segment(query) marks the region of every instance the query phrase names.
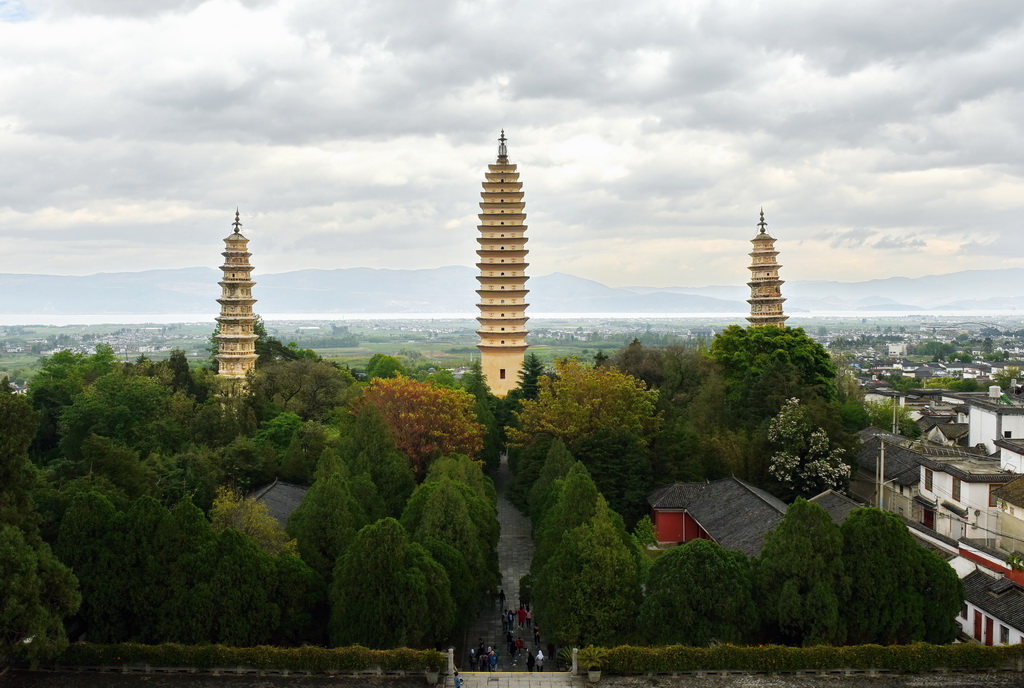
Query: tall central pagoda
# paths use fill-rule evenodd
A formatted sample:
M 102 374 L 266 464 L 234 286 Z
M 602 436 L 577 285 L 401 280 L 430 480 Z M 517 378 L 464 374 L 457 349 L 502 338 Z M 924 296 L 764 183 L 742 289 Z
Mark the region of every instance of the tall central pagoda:
M 242 225 L 237 209 L 232 232 L 225 239 L 224 263 L 220 266 L 224 276 L 219 283 L 223 292 L 218 301 L 221 306 L 221 314 L 216 319 L 219 324 L 218 345 L 218 376 L 234 380 L 244 380 L 248 372 L 253 369 L 258 356 L 255 352 L 255 343 L 258 338 L 254 331 L 256 316 L 253 311 L 252 287 L 256 284 L 251 277 L 253 267 L 250 263 L 251 254 L 248 250 L 248 239 L 239 231 Z
M 779 279 L 778 271 L 781 266 L 777 262 L 778 253 L 774 246 L 776 240 L 768 232 L 762 208 L 760 215 L 759 232 L 751 241 L 753 249 L 750 255 L 752 262 L 749 268 L 751 272 L 751 281 L 747 283 L 751 290 L 751 298 L 747 300 L 750 305 L 750 315 L 747 319 L 753 327 L 769 325 L 783 327 L 788 317 L 783 312 L 783 303 L 786 299 L 781 296 L 781 286 L 784 282 Z
M 502 129 L 496 163 L 489 164 L 483 185 L 478 243 L 479 301 L 480 316 L 478 316 L 482 372 L 493 394 L 501 398 L 516 387 L 527 347 L 526 284 L 527 255 L 524 195 L 516 165 L 509 162 L 504 133 Z

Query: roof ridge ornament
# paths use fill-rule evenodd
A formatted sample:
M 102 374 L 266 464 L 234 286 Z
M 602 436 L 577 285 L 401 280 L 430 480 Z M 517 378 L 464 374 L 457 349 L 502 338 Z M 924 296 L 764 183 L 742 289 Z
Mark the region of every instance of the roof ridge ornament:
M 234 233 L 238 234 L 242 225 L 240 221 L 240 217 L 238 208 L 236 206 L 236 213 L 234 222 L 232 224 L 234 228 Z
M 499 143 L 498 152 L 498 156 L 497 161 L 500 162 L 507 163 L 508 156 L 507 155 L 506 139 L 503 128 L 499 140 L 498 138 Z
M 760 219 L 758 225 L 759 229 L 762 234 L 766 233 L 767 224 L 764 217 L 763 206 L 760 210 Z

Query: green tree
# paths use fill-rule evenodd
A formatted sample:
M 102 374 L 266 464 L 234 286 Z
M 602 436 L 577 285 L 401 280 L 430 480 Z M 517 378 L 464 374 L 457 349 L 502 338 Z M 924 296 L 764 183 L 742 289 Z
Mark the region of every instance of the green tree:
M 339 453 L 352 475 L 366 474 L 371 478 L 384 504 L 386 515 L 398 518 L 416 484 L 416 478 L 408 458 L 397 449 L 391 430 L 379 409 L 372 405 L 365 405 L 358 411 L 348 432 L 342 440 Z
M 635 524 L 648 510 L 646 498 L 653 486 L 653 474 L 648 451 L 643 441 L 628 431 L 608 429 L 602 429 L 592 434 L 581 437 L 571 443 L 571 452 L 573 456 L 583 457 L 583 462 L 593 476 L 599 490 L 614 510 L 622 516 L 629 527 Z
M 531 352 L 527 354 L 524 358 L 523 364 L 519 372 L 519 392 L 517 396 L 524 400 L 535 400 L 539 393 L 539 382 L 540 378 L 545 372 L 544 365 L 536 354 Z
M 923 620 L 925 629 L 924 642 L 938 644 L 946 644 L 954 642 L 960 629 L 957 619 L 965 598 L 965 592 L 963 582 L 952 567 L 939 555 L 921 546 L 918 553 L 923 574 L 923 583 L 921 591 L 926 601 L 923 610 Z
M 303 425 L 302 419 L 296 414 L 290 412 L 286 412 L 277 415 L 261 424 L 260 428 L 253 437 L 253 441 L 258 448 L 262 449 L 270 447 L 278 457 L 283 457 L 287 451 L 294 437 Z
M 877 643 L 885 645 L 918 641 L 925 637 L 924 615 L 923 566 L 918 544 L 898 515 L 871 508 L 862 508 L 851 513 L 841 527 L 844 542 L 843 563 L 851 582 L 850 597 L 845 609 L 847 621 L 847 642 L 853 644 Z
M 216 565 L 208 586 L 216 593 L 209 611 L 213 624 L 211 642 L 233 646 L 250 647 L 267 643 L 280 623 L 280 609 L 271 598 L 276 582 L 273 558 L 258 548 L 253 542 L 240 532 L 229 528 L 218 535 L 215 556 Z
M 251 380 L 250 391 L 257 406 L 261 408 L 275 408 L 281 411 L 295 413 L 304 420 L 326 421 L 337 407 L 344 405 L 355 392 L 355 380 L 349 372 L 327 361 L 301 358 L 297 360 L 282 360 L 261 366 Z
M 749 561 L 743 553 L 726 550 L 710 540 L 697 539 L 669 551 L 656 560 L 645 584 L 646 594 L 639 612 L 639 625 L 653 644 L 682 644 L 704 646 L 714 642 L 743 643 L 751 640 L 759 622 L 753 599 L 753 579 Z
M 640 573 L 637 559 L 616 528 L 611 512 L 601 497 L 591 521 L 563 533 L 558 547 L 536 576 L 533 588 L 537 616 L 547 625 L 546 634 L 561 644 L 573 643 L 606 645 L 619 641 L 633 630 L 640 601 Z
M 412 541 L 399 522 L 389 518 L 367 526 L 360 530 L 348 551 L 338 562 L 330 592 L 331 606 L 330 637 L 333 645 L 362 644 L 372 648 L 416 647 L 446 639 L 454 621 L 454 609 L 450 593 L 451 585 L 445 570 L 432 559 L 422 546 Z
M 726 387 L 726 396 L 738 417 L 753 425 L 776 414 L 786 399 L 795 396 L 806 400 L 814 396 L 829 400 L 835 400 L 837 369 L 826 350 L 799 328 L 768 326 L 744 328 L 733 324 L 716 336 L 711 346 L 711 357 L 721 365 Z M 757 400 L 756 406 L 750 403 L 751 398 Z
M 267 483 L 274 477 L 277 461 L 277 455 L 274 447 L 268 446 L 261 449 L 251 440 L 245 437 L 239 437 L 224 448 L 220 458 L 220 469 L 226 484 L 242 491 L 247 491 L 255 486 Z
M 531 487 L 528 498 L 528 513 L 535 523 L 539 523 L 553 501 L 556 481 L 566 476 L 575 463 L 573 457 L 561 439 L 556 439 L 552 442 L 538 477 Z
M 562 439 L 568 444 L 586 435 L 592 435 L 601 430 L 622 430 L 630 433 L 644 444 L 658 426 L 660 420 L 656 413 L 657 392 L 646 388 L 644 383 L 613 368 L 594 368 L 583 365 L 575 359 L 564 359 L 556 362 L 556 377 L 542 376 L 539 383 L 540 389 L 537 400 L 524 400 L 520 411 L 516 415 L 520 427 L 505 430 L 513 444 L 524 445 L 541 433 Z
M 273 555 L 297 552 L 297 542 L 291 539 L 271 513 L 266 504 L 227 488 L 221 488 L 217 492 L 210 514 L 213 530 L 218 533 L 231 528 L 244 534 L 263 550 Z
M 97 379 L 114 370 L 115 358 L 113 350 L 108 345 L 97 345 L 95 354 L 91 356 L 64 351 L 60 351 L 44 360 L 41 370 L 30 380 L 28 396 L 39 415 L 39 428 L 33 447 L 33 454 L 49 460 L 55 456 L 60 437 L 59 424 L 64 411 L 83 390 Z
M 68 641 L 64 627 L 64 619 L 77 611 L 81 600 L 74 575 L 54 557 L 47 545 L 36 538 L 28 537 L 17 525 L 0 523 L 0 654 L 10 657 L 29 660 L 34 664 L 41 660 L 55 657 L 67 647 Z
M 863 403 L 871 425 L 888 431 L 892 431 L 894 415 L 893 410 L 895 402 L 891 397 L 881 401 L 875 402 L 870 401 Z M 896 412 L 895 416 L 899 434 L 913 438 L 918 437 L 921 433 L 920 428 L 911 416 L 908 407 L 901 405 L 896 405 Z
M 599 501 L 604 501 L 583 463 L 576 462 L 563 479 L 555 483 L 552 489 L 557 489 L 557 495 L 553 504 L 545 513 L 542 520 L 535 528 L 535 539 L 537 544 L 531 569 L 536 574 L 558 550 L 564 534 L 577 527 L 591 521 L 596 513 Z
M 362 508 L 351 492 L 347 477 L 339 469 L 317 479 L 289 519 L 286 532 L 297 540 L 299 552 L 303 560 L 326 580 L 329 580 L 338 558 L 344 554 L 359 529 L 366 525 L 368 519 Z
M 73 461 L 82 459 L 82 447 L 86 438 L 94 434 L 114 440 L 144 456 L 158 450 L 175 451 L 183 445 L 188 433 L 183 426 L 188 420 L 174 417 L 170 389 L 153 378 L 126 375 L 116 372 L 104 376 L 75 396 L 71 405 L 65 409 L 60 419 L 60 448 L 64 456 Z
M 402 517 L 402 524 L 413 540 L 423 543 L 433 539 L 446 544 L 462 553 L 470 570 L 471 578 L 460 583 L 472 587 L 478 592 L 478 599 L 489 599 L 489 593 L 496 589 L 500 578 L 497 565 L 497 547 L 499 532 L 495 507 L 489 500 L 466 484 L 444 475 L 427 481 L 417 487 L 410 498 Z
M 833 489 L 844 485 L 851 475 L 850 465 L 845 461 L 843 449 L 832 446 L 828 435 L 823 429 L 812 427 L 799 399 L 794 398 L 787 401 L 776 417 L 771 420 L 768 426 L 768 438 L 774 451 L 768 472 L 782 484 L 786 491 L 799 496 L 809 497 L 828 489 Z
M 323 578 L 309 567 L 296 555 L 284 553 L 274 559 L 276 584 L 271 597 L 280 609 L 280 625 L 275 636 L 275 641 L 295 646 L 301 642 L 321 643 L 324 622 L 320 619 L 326 614 L 326 586 Z
M 770 640 L 807 646 L 823 644 L 842 644 L 846 632 L 843 620 L 843 609 L 848 596 L 848 581 L 845 573 L 842 534 L 824 509 L 799 497 L 788 509 L 780 524 L 766 536 L 760 559 L 755 562 L 756 591 L 758 604 Z
M 407 371 L 400 361 L 395 357 L 379 353 L 372 355 L 367 364 L 366 371 L 366 377 L 368 381 L 377 378 L 392 378 L 406 375 Z
M 29 494 L 35 481 L 35 473 L 30 462 L 28 452 L 37 427 L 37 417 L 27 399 L 19 395 L 1 394 L 0 399 L 0 524 L 11 524 L 24 526 L 31 515 L 33 506 Z
M 483 428 L 483 446 L 480 456 L 490 471 L 498 468 L 504 447 L 504 439 L 502 429 L 499 425 L 495 413 L 497 399 L 490 393 L 483 376 L 479 361 L 475 361 L 471 371 L 462 377 L 463 388 L 475 398 L 475 406 L 476 420 Z

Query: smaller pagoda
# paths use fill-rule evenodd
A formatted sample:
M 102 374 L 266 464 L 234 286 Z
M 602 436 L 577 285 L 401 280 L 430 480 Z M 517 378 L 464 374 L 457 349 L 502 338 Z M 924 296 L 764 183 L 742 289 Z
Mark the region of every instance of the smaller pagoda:
M 218 377 L 235 380 L 244 380 L 248 372 L 253 369 L 258 356 L 255 352 L 255 343 L 258 338 L 254 331 L 256 316 L 253 311 L 252 288 L 255 284 L 251 276 L 253 268 L 250 262 L 251 254 L 248 250 L 248 239 L 239 231 L 242 225 L 237 208 L 232 233 L 225 238 L 224 262 L 220 267 L 224 275 L 219 283 L 222 289 L 222 294 L 218 301 L 221 306 L 220 316 L 216 318 L 219 325 L 217 362 L 218 360 Z
M 750 315 L 747 319 L 751 326 L 764 326 L 769 325 L 783 327 L 788 317 L 783 313 L 783 303 L 786 299 L 781 296 L 781 286 L 784 282 L 779 279 L 779 265 L 777 261 L 778 252 L 774 246 L 776 239 L 767 232 L 767 226 L 762 207 L 758 226 L 759 232 L 751 241 L 754 250 L 749 254 L 752 260 L 750 267 L 752 281 L 748 282 L 751 292 L 751 298 L 747 300 L 750 305 Z

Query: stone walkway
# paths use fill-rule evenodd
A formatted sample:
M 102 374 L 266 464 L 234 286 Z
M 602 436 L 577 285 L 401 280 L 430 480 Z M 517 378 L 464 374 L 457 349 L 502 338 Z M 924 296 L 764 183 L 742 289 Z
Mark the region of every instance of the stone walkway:
M 526 673 L 525 652 L 514 665 L 508 656 L 505 635 L 502 629 L 499 605 L 496 598 L 492 607 L 481 614 L 466 635 L 461 656 L 456 656 L 456 664 L 464 678 L 466 688 L 504 688 L 511 673 Z M 499 565 L 502 578 L 502 587 L 506 596 L 506 607 L 518 609 L 520 578 L 528 573 L 534 550 L 530 520 L 505 498 L 505 492 L 513 477 L 507 463 L 507 457 L 503 456 L 499 470 L 492 476 L 498 495 L 497 510 L 501 531 L 498 547 Z M 468 650 L 477 646 L 480 638 L 484 644 L 498 649 L 499 660 L 496 672 L 470 674 Z M 535 674 L 538 680 L 529 682 L 532 687 L 535 682 L 537 688 L 549 688 L 558 675 L 553 671 L 556 665 L 555 659 L 545 657 L 545 672 Z M 526 648 L 536 654 L 538 648 L 533 644 L 532 629 L 514 629 L 514 636 L 522 635 Z M 542 646 L 546 655 L 548 641 L 542 636 Z M 561 678 L 557 685 L 566 685 Z

